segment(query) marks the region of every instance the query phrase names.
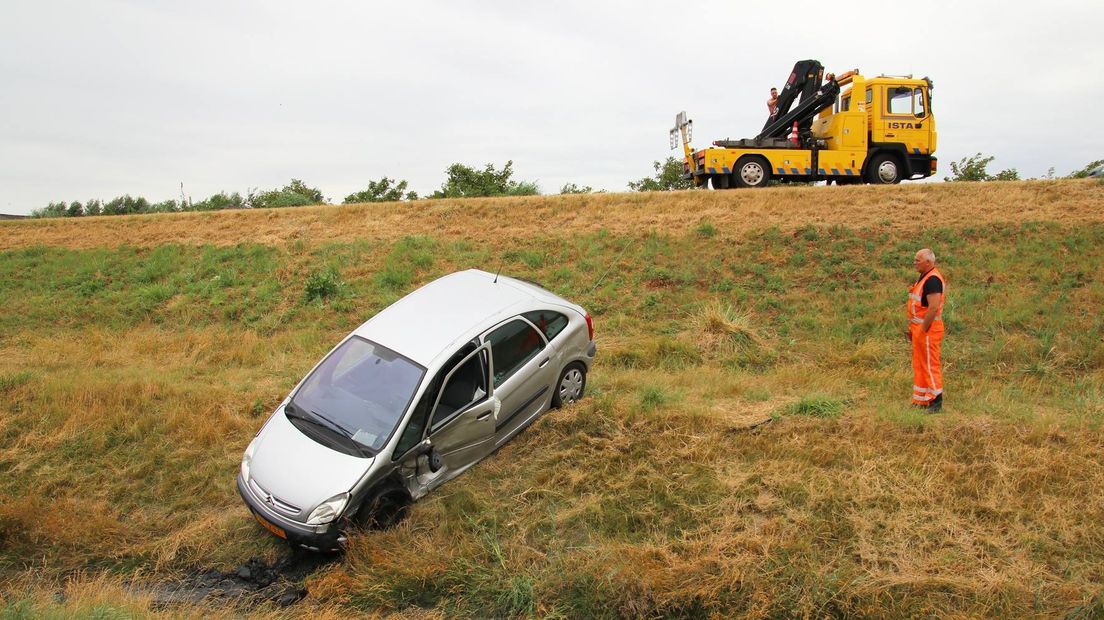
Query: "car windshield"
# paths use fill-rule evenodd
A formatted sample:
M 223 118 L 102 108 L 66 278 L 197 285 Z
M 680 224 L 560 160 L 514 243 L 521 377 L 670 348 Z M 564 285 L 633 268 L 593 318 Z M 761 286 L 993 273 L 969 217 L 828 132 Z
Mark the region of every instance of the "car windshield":
M 383 346 L 358 337 L 354 337 L 347 340 L 330 354 L 308 378 L 292 398 L 293 407 L 303 415 L 310 414 L 338 433 L 343 434 L 358 444 L 374 452 L 378 452 L 390 436 L 409 404 L 425 372 L 424 368 Z

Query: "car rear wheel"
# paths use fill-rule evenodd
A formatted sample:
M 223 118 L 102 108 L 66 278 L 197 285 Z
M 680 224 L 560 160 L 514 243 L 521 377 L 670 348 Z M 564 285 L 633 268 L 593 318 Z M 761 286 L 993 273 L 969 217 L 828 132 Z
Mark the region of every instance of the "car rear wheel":
M 563 369 L 555 387 L 552 403 L 552 408 L 558 408 L 565 404 L 577 401 L 583 396 L 586 383 L 586 368 L 580 363 L 574 362 Z

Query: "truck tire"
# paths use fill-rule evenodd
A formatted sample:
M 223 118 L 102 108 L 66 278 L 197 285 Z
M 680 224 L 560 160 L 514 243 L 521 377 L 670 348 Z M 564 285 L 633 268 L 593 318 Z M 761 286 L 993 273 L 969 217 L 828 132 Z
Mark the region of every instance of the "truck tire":
M 711 176 L 713 190 L 730 189 L 730 179 L 729 175 L 719 174 Z
M 764 158 L 756 156 L 746 156 L 738 160 L 733 175 L 733 179 L 738 187 L 751 188 L 762 187 L 766 186 L 771 176 L 770 167 Z
M 900 161 L 895 155 L 887 153 L 881 153 L 874 156 L 870 161 L 867 168 L 866 177 L 866 182 L 872 184 L 896 184 L 900 182 L 902 178 L 902 170 Z

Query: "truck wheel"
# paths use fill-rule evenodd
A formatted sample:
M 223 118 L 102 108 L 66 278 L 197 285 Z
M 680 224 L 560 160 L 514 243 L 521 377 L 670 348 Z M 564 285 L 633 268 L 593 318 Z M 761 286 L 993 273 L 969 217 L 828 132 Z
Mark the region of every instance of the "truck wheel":
M 713 189 L 718 190 L 730 188 L 730 179 L 729 175 L 719 174 L 711 176 Z
M 873 157 L 867 168 L 866 181 L 871 184 L 896 184 L 900 182 L 902 177 L 900 164 L 898 158 L 891 154 L 883 153 Z
M 764 159 L 757 157 L 744 157 L 739 160 L 736 165 L 733 177 L 738 187 L 752 188 L 765 186 L 770 179 L 771 174 L 769 166 Z

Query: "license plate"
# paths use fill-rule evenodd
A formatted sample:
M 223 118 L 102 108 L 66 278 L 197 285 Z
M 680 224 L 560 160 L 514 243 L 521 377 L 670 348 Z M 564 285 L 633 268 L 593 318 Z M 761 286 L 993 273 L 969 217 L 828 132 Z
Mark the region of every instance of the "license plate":
M 259 515 L 255 513 L 254 514 L 255 519 L 266 529 L 280 538 L 287 539 L 286 531 L 282 529 L 266 520 Z

